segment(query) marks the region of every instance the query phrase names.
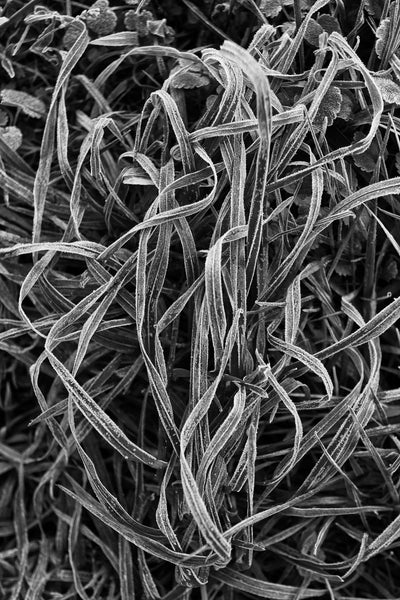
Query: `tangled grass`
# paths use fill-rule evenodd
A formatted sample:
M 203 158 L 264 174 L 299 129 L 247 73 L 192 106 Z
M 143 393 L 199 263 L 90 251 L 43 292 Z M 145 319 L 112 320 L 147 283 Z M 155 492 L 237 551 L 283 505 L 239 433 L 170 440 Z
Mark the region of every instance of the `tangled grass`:
M 129 29 L 124 31 L 108 2 L 89 9 L 90 23 L 104 17 L 92 36 L 82 13 L 77 16 L 38 6 L 5 14 L 3 41 L 13 42 L 14 62 L 4 53 L 11 84 L 3 86 L 0 176 L 2 187 L 0 248 L 2 395 L 0 526 L 0 588 L 2 598 L 131 600 L 136 597 L 216 600 L 255 597 L 283 600 L 318 597 L 338 600 L 389 599 L 399 595 L 400 479 L 398 286 L 400 177 L 396 176 L 399 150 L 398 22 L 399 3 L 386 3 L 383 14 L 360 8 L 356 25 L 345 37 L 340 27 L 340 1 L 330 13 L 327 0 L 318 0 L 306 10 L 298 3 L 248 3 L 262 18 L 245 48 L 227 39 L 220 48 L 180 49 L 164 20 L 140 16 L 149 6 L 130 6 Z M 377 40 L 368 62 L 356 42 L 366 19 Z M 35 71 L 24 90 L 19 89 L 22 72 Z M 27 26 L 19 48 L 13 37 Z M 69 38 L 53 61 L 66 30 Z M 201 14 L 214 33 L 222 30 Z M 290 18 L 285 27 L 279 22 L 283 11 Z M 50 66 L 39 72 L 44 56 Z M 34 91 L 42 78 L 47 88 Z M 111 12 L 112 28 L 104 19 Z

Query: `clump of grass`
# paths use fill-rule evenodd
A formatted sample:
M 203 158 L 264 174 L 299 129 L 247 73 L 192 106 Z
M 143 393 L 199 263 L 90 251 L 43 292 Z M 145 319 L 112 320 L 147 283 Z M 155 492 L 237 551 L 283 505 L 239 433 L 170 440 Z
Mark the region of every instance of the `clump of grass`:
M 137 597 L 211 599 L 257 597 L 284 600 L 315 597 L 336 599 L 394 598 L 398 588 L 396 550 L 399 538 L 399 403 L 398 342 L 399 180 L 395 155 L 399 152 L 397 3 L 376 14 L 372 2 L 354 18 L 323 0 L 313 3 L 246 3 L 240 11 L 229 5 L 204 11 L 189 1 L 184 3 L 214 36 L 225 36 L 222 15 L 228 13 L 240 23 L 246 9 L 248 26 L 241 40 L 191 50 L 173 42 L 169 24 L 157 3 L 97 3 L 90 14 L 111 13 L 109 36 L 89 27 L 81 4 L 55 2 L 29 9 L 7 3 L 2 24 L 8 82 L 0 91 L 3 115 L 2 127 L 22 133 L 17 145 L 0 132 L 1 305 L 2 395 L 0 526 L 0 591 L 5 598 L 100 598 L 127 600 Z M 378 43 L 367 58 L 355 36 Z M 134 10 L 142 27 L 146 16 L 146 32 L 132 30 Z M 30 115 L 28 106 L 46 106 L 46 114 Z M 322 31 L 310 41 L 310 23 L 316 23 Z

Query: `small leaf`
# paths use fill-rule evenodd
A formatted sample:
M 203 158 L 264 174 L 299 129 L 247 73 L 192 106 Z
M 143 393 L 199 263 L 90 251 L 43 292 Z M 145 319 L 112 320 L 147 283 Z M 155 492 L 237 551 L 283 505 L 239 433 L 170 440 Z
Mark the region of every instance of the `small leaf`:
M 317 19 L 317 23 L 321 26 L 323 30 L 329 34 L 336 32 L 340 34 L 342 33 L 340 25 L 336 18 L 328 14 L 323 14 Z
M 1 103 L 5 105 L 19 108 L 27 115 L 33 118 L 44 118 L 46 111 L 46 107 L 43 101 L 28 93 L 21 91 L 10 89 L 4 89 L 1 93 Z
M 319 36 L 325 31 L 321 26 L 316 20 L 311 18 L 308 24 L 304 37 L 309 44 L 318 48 L 319 44 Z
M 210 110 L 215 102 L 218 100 L 218 95 L 214 94 L 212 94 L 208 96 L 206 100 L 206 106 L 207 110 Z
M 288 6 L 292 5 L 292 0 L 261 0 L 259 8 L 261 13 L 266 17 L 271 18 L 277 17 L 283 8 L 284 6 Z
M 21 132 L 19 128 L 14 126 L 7 127 L 0 127 L 0 139 L 6 143 L 14 152 L 21 146 L 23 137 Z
M 337 117 L 346 121 L 350 120 L 351 116 L 353 115 L 354 107 L 354 102 L 352 97 L 349 92 L 342 92 L 342 100 L 339 112 L 338 111 Z
M 313 6 L 315 3 L 315 1 L 313 0 L 300 0 L 300 6 L 302 14 L 306 15 Z
M 64 48 L 68 50 L 72 48 L 73 45 L 80 35 L 82 31 L 82 27 L 80 23 L 76 20 L 71 23 L 66 29 L 63 38 L 63 44 Z
M 295 33 L 296 25 L 294 21 L 290 22 L 291 21 L 287 21 L 283 23 L 282 22 L 281 28 L 282 34 L 285 33 L 289 36 L 292 37 L 293 37 L 294 33 Z
M 385 77 L 374 77 L 374 81 L 381 93 L 383 100 L 388 103 L 400 105 L 400 86 L 393 81 L 389 78 Z
M 386 282 L 390 282 L 391 281 L 398 278 L 399 274 L 399 270 L 398 267 L 397 262 L 392 256 L 386 263 L 382 272 L 381 276 Z
M 209 78 L 203 73 L 201 72 L 201 68 L 197 65 L 191 65 L 188 69 L 184 71 L 178 67 L 174 68 L 171 72 L 173 76 L 172 80 L 172 84 L 174 88 L 182 89 L 190 89 L 202 87 L 208 85 L 210 82 Z
M 149 34 L 159 37 L 163 40 L 170 42 L 174 39 L 174 31 L 171 27 L 167 25 L 166 18 L 158 20 L 147 20 L 147 26 Z
M 106 11 L 109 7 L 109 0 L 95 0 L 91 8 L 100 10 L 101 11 Z
M 364 152 L 360 154 L 353 155 L 353 159 L 355 164 L 362 170 L 366 172 L 374 172 L 379 158 L 381 155 L 379 146 L 376 140 L 374 139 L 368 149 Z M 357 131 L 353 137 L 353 141 L 356 142 L 367 137 L 359 131 Z M 386 158 L 387 152 L 385 154 L 382 158 Z
M 390 25 L 391 21 L 390 18 L 384 18 L 381 22 L 375 33 L 376 37 L 375 48 L 376 53 L 379 58 L 382 58 L 382 54 L 388 38 L 390 31 Z
M 209 80 L 206 76 L 189 72 L 181 73 L 173 78 L 173 87 L 180 89 L 182 88 L 186 89 L 190 89 L 197 88 L 205 86 L 209 84 Z
M 154 19 L 153 13 L 147 10 L 143 10 L 138 13 L 134 10 L 130 10 L 125 13 L 124 22 L 125 28 L 129 31 L 136 31 L 140 38 L 147 36 L 149 32 L 148 23 L 150 20 Z
M 97 0 L 88 11 L 87 9 L 85 16 L 88 29 L 101 36 L 107 35 L 111 33 L 115 30 L 117 23 L 117 18 L 113 10 L 110 9 L 108 0 Z
M 166 19 L 164 18 L 165 19 L 155 20 L 149 20 L 147 24 L 149 33 L 158 37 L 164 38 L 166 25 Z
M 351 264 L 343 262 L 344 261 L 339 261 L 336 265 L 334 271 L 340 276 L 346 277 L 352 275 L 353 271 L 353 268 Z
M 342 95 L 339 88 L 335 86 L 331 86 L 327 91 L 320 105 L 317 113 L 314 120 L 314 124 L 318 125 L 322 125 L 326 117 L 329 125 L 327 126 L 331 125 L 338 115 L 340 111 L 342 103 Z
M 364 6 L 368 13 L 372 16 L 378 19 L 380 19 L 381 18 L 383 5 L 381 1 L 382 0 L 365 0 L 365 2 Z
M 218 15 L 223 14 L 229 13 L 230 9 L 230 2 L 226 1 L 225 2 L 221 2 L 215 5 L 215 6 L 211 15 L 212 18 L 218 17 Z

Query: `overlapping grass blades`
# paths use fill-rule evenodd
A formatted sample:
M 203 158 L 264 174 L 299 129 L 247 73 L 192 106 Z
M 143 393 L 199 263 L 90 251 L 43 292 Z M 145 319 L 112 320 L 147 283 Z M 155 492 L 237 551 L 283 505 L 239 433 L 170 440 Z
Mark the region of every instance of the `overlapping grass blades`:
M 328 3 L 316 2 L 292 38 L 265 24 L 259 29 L 247 50 L 227 40 L 221 48 L 190 52 L 163 46 L 129 47 L 131 36 L 122 31 L 90 41 L 84 22 L 75 44 L 64 55 L 49 105 L 36 169 L 0 140 L 0 179 L 5 192 L 0 214 L 5 229 L 0 237 L 2 301 L 0 346 L 14 378 L 28 371 L 40 411 L 30 409 L 32 438 L 24 448 L 10 423 L 0 444 L 0 471 L 7 479 L 0 505 L 10 511 L 11 530 L 4 520 L 0 569 L 4 569 L 2 589 L 10 598 L 135 598 L 226 598 L 259 597 L 271 599 L 393 597 L 396 582 L 382 580 L 383 569 L 398 567 L 399 507 L 398 373 L 385 370 L 384 352 L 397 345 L 400 300 L 384 296 L 378 310 L 371 312 L 362 296 L 362 277 L 355 269 L 361 260 L 348 247 L 346 236 L 353 226 L 362 258 L 372 223 L 382 227 L 382 247 L 399 254 L 399 244 L 387 218 L 399 219 L 400 177 L 357 178 L 358 190 L 350 188 L 356 173 L 352 157 L 364 153 L 389 125 L 391 142 L 399 135 L 373 76 L 346 39 L 337 32 L 321 37 L 314 64 L 305 74 L 294 70 L 310 19 Z M 117 105 L 111 83 L 140 57 L 165 68 L 197 66 L 211 80 L 206 94 L 183 88 L 178 102 L 171 75 L 135 110 Z M 357 91 L 367 125 L 360 140 L 338 144 L 316 118 L 331 85 Z M 79 66 L 90 49 L 118 49 L 117 56 L 89 80 Z M 351 274 L 344 278 L 334 271 L 342 252 L 349 256 Z M 78 111 L 68 110 L 74 85 L 86 99 Z

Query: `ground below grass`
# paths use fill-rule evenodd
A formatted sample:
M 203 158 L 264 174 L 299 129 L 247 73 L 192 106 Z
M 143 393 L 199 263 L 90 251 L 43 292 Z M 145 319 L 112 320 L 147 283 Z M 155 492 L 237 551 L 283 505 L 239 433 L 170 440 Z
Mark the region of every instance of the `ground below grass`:
M 4 0 L 0 7 L 0 598 L 6 600 L 119 600 L 148 599 L 235 600 L 260 597 L 275 600 L 386 600 L 400 598 L 400 404 L 399 351 L 400 285 L 400 5 L 399 1 L 215 0 L 36 1 Z

